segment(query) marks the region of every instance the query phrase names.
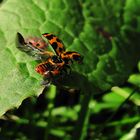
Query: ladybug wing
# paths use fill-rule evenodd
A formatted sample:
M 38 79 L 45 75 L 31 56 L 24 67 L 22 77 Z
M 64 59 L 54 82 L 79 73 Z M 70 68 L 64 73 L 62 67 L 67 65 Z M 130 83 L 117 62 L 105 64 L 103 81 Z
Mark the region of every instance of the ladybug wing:
M 65 52 L 61 55 L 62 59 L 66 62 L 64 63 L 68 64 L 70 60 L 71 62 L 75 61 L 79 63 L 82 63 L 83 59 L 83 56 L 80 56 L 82 55 L 77 52 L 71 51 L 67 51 Z
M 47 61 L 45 62 L 43 62 L 37 65 L 35 69 L 36 72 L 42 75 L 45 75 L 45 73 L 54 69 L 54 66 L 50 63 Z
M 26 43 L 23 36 L 22 36 L 18 31 L 16 40 L 17 48 L 21 50 L 21 51 L 28 52 L 29 48 L 26 47 Z
M 22 35 L 18 32 L 17 33 L 17 40 L 19 44 L 24 45 L 26 44 L 24 39 Z
M 40 48 L 35 46 L 36 44 L 32 41 L 34 41 L 33 38 L 29 38 L 25 40 L 23 36 L 18 32 L 17 35 L 16 41 L 17 47 L 19 50 L 24 52 L 29 55 L 33 57 L 37 60 L 41 60 L 46 61 L 48 58 L 49 57 L 53 55 L 54 55 L 54 53 L 44 50 L 44 48 Z
M 30 53 L 30 52 L 35 50 L 32 45 L 31 45 L 25 41 L 24 37 L 23 37 L 18 31 L 16 40 L 17 48 L 20 49 L 22 51 L 26 52 L 27 54 Z
M 52 34 L 48 33 L 45 33 L 41 35 L 45 36 L 44 37 L 48 39 L 48 41 L 54 50 L 57 55 L 60 56 L 64 51 L 65 53 L 65 48 L 63 42 L 56 36 Z

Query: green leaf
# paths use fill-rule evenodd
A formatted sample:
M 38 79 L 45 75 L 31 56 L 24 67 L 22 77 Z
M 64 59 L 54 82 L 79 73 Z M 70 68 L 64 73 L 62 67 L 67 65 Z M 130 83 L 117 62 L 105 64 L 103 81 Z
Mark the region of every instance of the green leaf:
M 1 7 L 0 13 L 0 17 L 2 22 L 0 22 L 0 40 L 1 44 L 0 47 L 0 72 L 1 70 L 0 79 L 0 115 L 4 114 L 6 111 L 14 107 L 18 107 L 22 102 L 24 99 L 30 96 L 35 95 L 39 95 L 42 91 L 43 88 L 40 85 L 39 78 L 41 81 L 41 77 L 40 77 L 35 73 L 34 68 L 37 63 L 31 58 L 25 54 L 17 50 L 15 43 L 16 33 L 18 31 L 23 31 L 23 30 L 27 32 L 29 27 L 29 22 L 33 22 L 34 18 L 30 18 L 33 17 L 38 16 L 38 19 L 41 19 L 39 14 L 41 10 L 35 12 L 37 12 L 38 13 L 34 13 L 26 9 L 32 9 L 31 6 L 32 8 L 37 10 L 35 4 L 33 6 L 32 2 L 28 7 L 27 1 L 21 2 L 21 3 L 15 0 L 11 2 L 9 1 L 5 2 Z M 32 25 L 30 32 L 36 26 L 37 22 L 36 23 Z M 29 21 L 28 23 L 28 27 L 26 27 L 26 22 L 24 21 Z M 37 29 L 36 29 L 32 31 L 34 32 L 35 30 L 35 33 Z M 27 14 L 29 16 L 24 16 Z
M 131 131 L 119 139 L 122 140 L 128 140 L 139 139 L 138 135 L 137 137 L 138 133 L 137 135 L 138 132 L 137 132 L 140 126 L 140 125 L 139 121 L 131 130 Z
M 140 85 L 140 81 L 139 83 L 140 79 L 140 74 L 135 74 L 131 75 L 128 81 L 133 84 L 139 87 Z
M 62 0 L 58 1 L 54 0 L 49 1 L 45 0 L 38 2 L 38 0 L 26 0 L 22 1 L 14 0 L 8 0 L 1 6 L 0 13 L 0 39 L 1 43 L 0 52 L 0 72 L 1 70 L 0 79 L 0 116 L 7 110 L 20 104 L 22 100 L 32 95 L 41 93 L 42 88 L 40 85 L 41 77 L 33 70 L 37 63 L 33 59 L 17 49 L 15 43 L 16 33 L 19 32 L 25 37 L 32 36 L 41 36 L 42 33 L 48 32 L 53 33 L 63 40 L 67 50 L 77 51 L 84 56 L 84 60 L 83 65 L 74 64 L 72 67 L 75 72 L 68 80 L 68 85 L 72 84 L 73 86 L 82 88 L 82 92 L 92 92 L 92 89 L 106 90 L 110 88 L 114 85 L 120 85 L 126 80 L 136 63 L 139 57 L 138 53 L 140 49 L 137 45 L 129 45 L 125 42 L 122 41 L 120 32 L 123 32 L 125 25 L 132 26 L 127 23 L 122 23 L 120 17 L 124 2 L 120 1 L 116 2 L 117 8 L 114 7 L 113 0 L 105 4 L 103 1 L 88 1 L 84 2 L 80 1 Z M 97 27 L 101 27 L 103 28 L 112 34 L 112 40 L 107 39 L 97 32 Z M 130 11 L 131 15 L 133 15 L 134 11 Z M 128 12 L 127 7 L 124 12 Z

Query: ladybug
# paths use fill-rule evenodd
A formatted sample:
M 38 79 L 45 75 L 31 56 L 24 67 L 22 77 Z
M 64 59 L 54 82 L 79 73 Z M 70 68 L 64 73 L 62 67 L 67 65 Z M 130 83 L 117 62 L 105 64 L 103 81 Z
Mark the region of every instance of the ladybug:
M 43 80 L 42 85 L 47 85 L 52 81 L 55 79 L 56 79 L 56 77 L 60 79 L 67 75 L 68 73 L 68 69 L 70 69 L 69 74 L 71 70 L 69 66 L 66 64 L 61 59 L 60 60 L 58 56 L 54 55 L 53 57 L 48 58 L 48 60 L 44 62 L 43 62 L 36 66 L 35 71 L 40 74 L 43 75 L 44 82 Z
M 24 39 L 22 35 L 19 33 L 17 33 L 17 47 L 22 51 L 26 52 L 27 54 L 35 57 L 42 61 L 41 63 L 36 66 L 35 71 L 43 76 L 44 81 L 43 82 L 44 85 L 48 85 L 52 80 L 53 82 L 56 78 L 60 79 L 69 74 L 70 74 L 71 70 L 70 64 L 74 61 L 81 63 L 83 59 L 83 55 L 82 57 L 78 52 L 70 51 L 66 51 L 66 50 L 62 41 L 56 36 L 52 34 L 46 33 L 42 35 L 46 38 L 47 38 L 49 43 L 52 47 L 54 51 L 54 52 L 47 51 L 48 45 L 42 38 L 35 37 L 31 37 Z
M 66 64 L 70 64 L 68 63 L 75 61 L 79 63 L 81 63 L 83 60 L 83 56 L 81 56 L 78 52 L 70 51 L 66 51 L 66 50 L 62 41 L 56 36 L 52 34 L 48 33 L 45 33 L 41 35 L 45 36 L 44 37 L 48 39 L 48 41 L 54 50 L 57 56 L 58 55 Z

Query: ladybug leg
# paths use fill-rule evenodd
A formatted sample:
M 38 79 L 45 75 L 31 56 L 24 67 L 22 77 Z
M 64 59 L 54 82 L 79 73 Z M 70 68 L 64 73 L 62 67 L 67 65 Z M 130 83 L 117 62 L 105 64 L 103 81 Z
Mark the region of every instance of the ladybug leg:
M 42 85 L 46 87 L 49 87 L 50 85 L 50 81 L 44 80 L 41 82 L 41 86 Z
M 60 71 L 56 69 L 53 70 L 47 71 L 46 71 L 44 75 L 42 85 L 47 85 L 51 83 L 51 82 L 55 80 L 55 78 L 58 79 L 56 78 L 60 73 Z
M 41 85 L 45 85 L 47 87 L 51 84 L 52 78 L 52 72 L 50 71 L 46 71 L 44 77 L 43 78 L 43 82 L 42 80 Z
M 40 61 L 41 60 L 46 60 L 50 57 L 54 56 L 54 53 L 49 51 L 46 51 L 42 52 L 38 52 L 37 55 Z
M 39 54 L 51 57 L 52 56 L 54 56 L 54 53 L 50 51 L 46 51 L 42 52 L 39 52 Z

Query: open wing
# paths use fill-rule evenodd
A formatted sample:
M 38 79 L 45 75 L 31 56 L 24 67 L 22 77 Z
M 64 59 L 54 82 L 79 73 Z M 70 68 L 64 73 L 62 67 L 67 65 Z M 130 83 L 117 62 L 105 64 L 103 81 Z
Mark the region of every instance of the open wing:
M 32 37 L 24 39 L 24 37 L 19 33 L 17 33 L 16 44 L 17 44 L 17 48 L 22 51 L 29 55 L 34 57 L 37 60 L 42 60 L 46 61 L 48 58 L 49 57 L 54 55 L 54 53 L 46 50 L 48 46 L 44 40 L 42 38 Z
M 64 51 L 65 53 L 65 48 L 63 42 L 56 36 L 52 34 L 48 33 L 45 33 L 41 35 L 45 36 L 44 37 L 48 39 L 48 41 L 53 48 L 57 55 L 60 56 Z

